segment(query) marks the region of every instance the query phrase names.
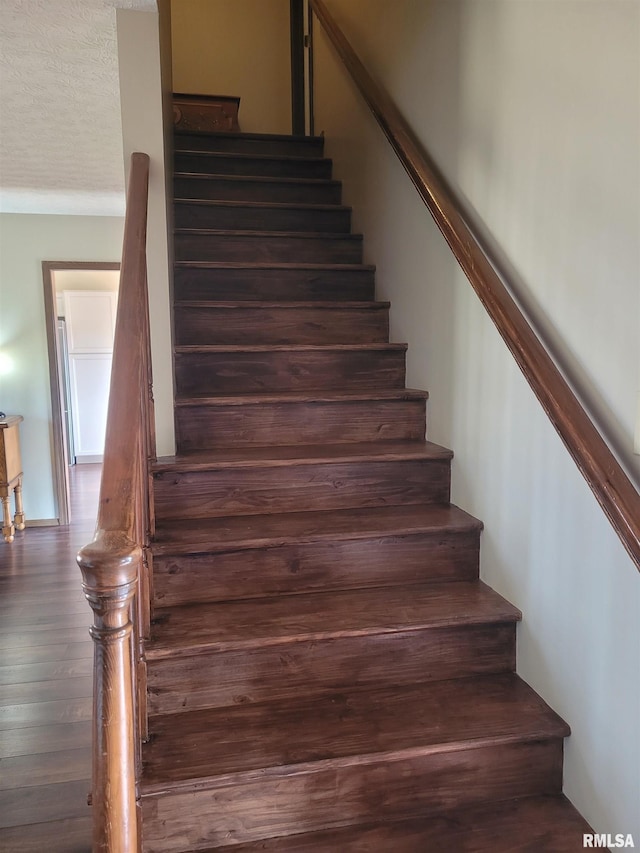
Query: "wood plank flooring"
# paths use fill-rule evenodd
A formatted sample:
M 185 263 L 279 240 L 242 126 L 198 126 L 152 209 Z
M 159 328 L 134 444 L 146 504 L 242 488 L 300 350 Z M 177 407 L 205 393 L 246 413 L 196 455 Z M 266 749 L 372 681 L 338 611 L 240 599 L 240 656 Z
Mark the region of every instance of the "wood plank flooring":
M 75 552 L 93 538 L 100 476 L 100 465 L 79 465 L 71 469 L 72 524 L 67 527 L 30 528 L 17 535 L 12 545 L 0 543 L 0 850 L 9 853 L 89 853 L 91 847 L 90 811 L 87 805 L 91 771 L 92 642 L 87 631 L 92 615 L 82 593 L 80 572 L 75 563 Z

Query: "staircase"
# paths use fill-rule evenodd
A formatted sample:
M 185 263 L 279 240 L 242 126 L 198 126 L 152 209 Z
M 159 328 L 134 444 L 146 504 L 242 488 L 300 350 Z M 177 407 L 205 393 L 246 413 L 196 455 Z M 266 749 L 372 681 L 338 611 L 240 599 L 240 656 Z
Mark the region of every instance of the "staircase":
M 141 801 L 145 853 L 219 850 L 420 853 L 427 851 L 579 851 L 588 826 L 562 796 L 562 750 L 569 728 L 514 672 L 517 610 L 477 579 L 481 523 L 449 503 L 451 451 L 425 440 L 426 393 L 405 388 L 405 344 L 388 343 L 388 303 L 374 301 L 374 269 L 362 263 L 362 237 L 350 231 L 350 217 L 319 138 L 177 132 L 175 160 L 175 355 L 177 456 L 158 460 L 154 468 L 153 627 L 147 650 L 149 741 L 144 747 Z

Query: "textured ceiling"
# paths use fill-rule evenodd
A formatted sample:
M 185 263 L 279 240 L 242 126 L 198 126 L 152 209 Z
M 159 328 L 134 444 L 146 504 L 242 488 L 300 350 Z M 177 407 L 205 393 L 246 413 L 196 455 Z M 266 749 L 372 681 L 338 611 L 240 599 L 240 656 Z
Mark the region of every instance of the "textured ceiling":
M 156 9 L 155 0 L 0 0 L 0 210 L 15 212 L 100 214 L 105 215 L 122 214 L 124 207 L 124 182 L 116 30 L 116 8 Z

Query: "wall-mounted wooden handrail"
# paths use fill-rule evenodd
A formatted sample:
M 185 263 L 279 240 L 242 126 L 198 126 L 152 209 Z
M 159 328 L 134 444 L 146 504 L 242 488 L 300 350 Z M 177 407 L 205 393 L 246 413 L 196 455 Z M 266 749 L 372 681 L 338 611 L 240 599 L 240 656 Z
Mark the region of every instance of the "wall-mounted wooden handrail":
M 147 154 L 133 153 L 131 160 L 104 455 L 95 539 L 78 553 L 85 594 L 94 613 L 94 623 L 90 631 L 94 641 L 93 771 L 92 775 L 93 853 L 131 853 L 140 849 L 137 820 L 136 787 L 139 768 L 140 736 L 145 724 L 138 696 L 143 694 L 143 643 L 149 608 L 144 556 L 150 526 L 148 473 L 149 459 L 156 455 L 153 444 L 147 283 L 146 278 L 146 239 L 149 160 Z
M 555 428 L 559 434 L 635 564 L 640 570 L 640 495 L 604 440 L 516 303 L 472 231 L 463 208 L 410 127 L 388 95 L 371 77 L 336 23 L 322 0 L 310 0 L 310 5 L 327 34 L 329 39 L 424 201 L 462 268 Z

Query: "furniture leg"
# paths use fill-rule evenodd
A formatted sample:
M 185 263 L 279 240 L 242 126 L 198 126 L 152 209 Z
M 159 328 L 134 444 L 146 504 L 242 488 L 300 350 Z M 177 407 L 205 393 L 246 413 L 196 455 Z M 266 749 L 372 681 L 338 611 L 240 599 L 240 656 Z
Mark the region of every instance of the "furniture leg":
M 2 533 L 6 542 L 13 542 L 15 530 L 11 520 L 10 505 L 10 499 L 8 494 L 1 497 L 3 510 L 3 522 Z
M 22 500 L 22 477 L 21 475 L 14 489 L 15 505 L 15 511 L 14 520 L 15 528 L 20 531 L 25 529 L 25 519 Z

